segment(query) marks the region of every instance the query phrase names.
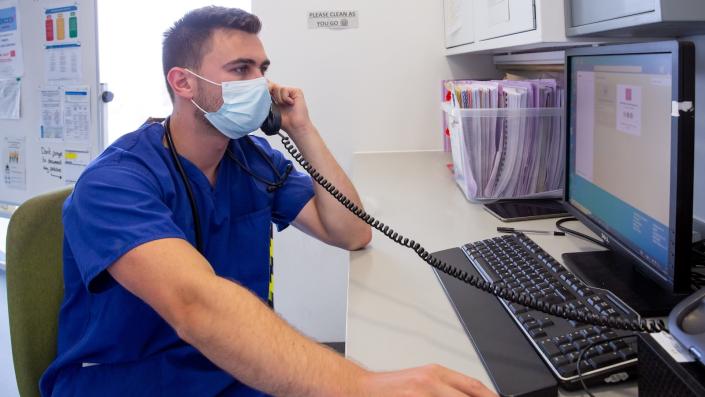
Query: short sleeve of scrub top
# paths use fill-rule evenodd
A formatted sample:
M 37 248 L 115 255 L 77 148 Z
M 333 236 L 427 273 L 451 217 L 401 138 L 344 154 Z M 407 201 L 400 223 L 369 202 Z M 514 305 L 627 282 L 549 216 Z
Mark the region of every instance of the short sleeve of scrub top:
M 79 271 L 85 285 L 93 292 L 95 286 L 92 281 L 123 255 L 136 247 L 149 241 L 166 238 L 185 238 L 184 232 L 172 221 L 172 212 L 160 198 L 161 194 L 156 184 L 149 180 L 149 173 L 119 165 L 110 165 L 91 169 L 81 177 L 71 199 L 71 204 L 65 202 L 63 218 L 66 240 L 75 256 Z
M 272 207 L 272 218 L 279 231 L 283 230 L 293 221 L 303 208 L 314 195 L 313 182 L 309 175 L 301 171 L 294 169 L 290 174 L 283 186 L 275 192 Z M 289 165 L 293 166 L 292 161 L 286 159 L 282 153 L 276 150 L 272 149 L 266 139 L 260 137 L 252 136 L 251 137 L 255 145 L 259 146 L 270 159 L 279 173 L 283 175 Z

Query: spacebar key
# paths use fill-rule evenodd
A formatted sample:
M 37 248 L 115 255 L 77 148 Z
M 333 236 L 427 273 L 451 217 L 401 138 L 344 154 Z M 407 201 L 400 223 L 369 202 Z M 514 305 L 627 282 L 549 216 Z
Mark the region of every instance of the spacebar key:
M 484 258 L 477 256 L 473 255 L 472 260 L 475 266 L 483 277 L 488 281 L 493 283 L 502 280 L 492 269 L 488 262 Z

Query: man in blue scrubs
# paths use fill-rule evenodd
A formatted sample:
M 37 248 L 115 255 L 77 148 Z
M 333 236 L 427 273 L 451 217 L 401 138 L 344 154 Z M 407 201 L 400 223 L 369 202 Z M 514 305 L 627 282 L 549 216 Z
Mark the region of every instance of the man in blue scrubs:
M 43 396 L 237 396 L 280 395 L 311 396 L 383 396 L 392 395 L 483 396 L 492 394 L 477 381 L 436 365 L 390 373 L 373 373 L 304 337 L 282 320 L 266 305 L 269 277 L 269 235 L 272 222 L 281 230 L 290 224 L 323 241 L 348 250 L 362 249 L 371 239 L 370 227 L 353 216 L 305 174 L 293 170 L 283 184 L 279 181 L 292 164 L 264 140 L 246 135 L 260 126 L 273 100 L 281 107 L 283 127 L 308 160 L 348 197 L 359 203 L 359 196 L 311 123 L 302 91 L 266 82 L 263 77 L 269 63 L 259 38 L 260 20 L 239 9 L 208 7 L 190 12 L 165 34 L 163 49 L 164 72 L 174 107 L 166 123 L 148 123 L 114 143 L 85 170 L 63 208 L 65 297 L 60 315 L 58 355 L 39 382 Z M 201 243 L 197 243 L 195 218 L 200 220 Z M 169 133 L 176 153 L 170 153 Z M 193 191 L 193 207 L 186 186 Z

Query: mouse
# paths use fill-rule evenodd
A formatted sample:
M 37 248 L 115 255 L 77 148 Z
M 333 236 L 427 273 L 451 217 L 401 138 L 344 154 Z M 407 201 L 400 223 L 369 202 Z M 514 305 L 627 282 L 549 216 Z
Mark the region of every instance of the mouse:
M 680 302 L 671 312 L 668 319 L 669 331 L 676 340 L 696 357 L 701 364 L 705 365 L 705 288 L 701 288 Z

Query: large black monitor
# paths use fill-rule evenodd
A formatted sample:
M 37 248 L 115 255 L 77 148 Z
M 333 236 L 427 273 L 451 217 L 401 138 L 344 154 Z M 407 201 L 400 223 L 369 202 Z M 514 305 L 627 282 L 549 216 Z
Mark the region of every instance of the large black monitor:
M 687 293 L 690 289 L 690 251 L 692 235 L 693 166 L 694 122 L 692 112 L 682 112 L 694 98 L 694 48 L 690 42 L 667 41 L 571 49 L 566 51 L 567 111 L 567 167 L 564 200 L 569 211 L 603 239 L 612 250 L 600 253 L 572 254 L 563 257 L 574 270 L 593 284 L 611 289 L 627 301 L 634 300 L 635 309 L 649 312 L 660 304 L 653 299 L 662 295 L 668 300 L 671 293 Z

